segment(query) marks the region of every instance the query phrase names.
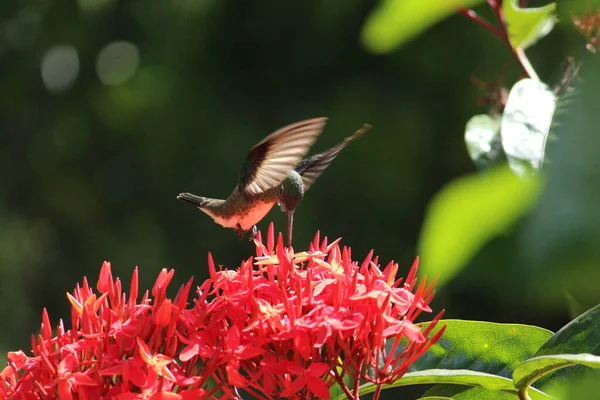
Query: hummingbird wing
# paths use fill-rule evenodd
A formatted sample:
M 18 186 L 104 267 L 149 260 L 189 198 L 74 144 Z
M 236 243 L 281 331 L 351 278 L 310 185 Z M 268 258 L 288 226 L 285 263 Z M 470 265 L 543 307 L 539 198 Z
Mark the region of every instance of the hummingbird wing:
M 347 137 L 340 143 L 334 146 L 325 152 L 314 155 L 309 158 L 304 160 L 297 165 L 295 169 L 301 176 L 303 181 L 305 192 L 309 188 L 331 163 L 346 146 L 350 142 L 361 136 L 370 130 L 371 126 L 369 124 L 365 124 L 351 136 Z
M 326 122 L 327 118 L 314 118 L 295 123 L 284 127 L 274 132 L 250 149 L 242 169 L 238 186 L 243 195 L 257 195 L 280 184 L 291 170 L 300 162 L 322 131 Z
M 180 193 L 176 198 L 187 202 L 199 208 L 214 209 L 219 207 L 226 201 L 221 199 L 216 199 L 198 196 L 190 193 Z

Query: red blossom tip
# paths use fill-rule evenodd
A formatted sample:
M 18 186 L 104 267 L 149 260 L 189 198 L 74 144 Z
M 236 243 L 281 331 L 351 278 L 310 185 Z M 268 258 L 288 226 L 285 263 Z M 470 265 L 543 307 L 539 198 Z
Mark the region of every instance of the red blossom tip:
M 215 279 L 217 274 L 216 271 L 214 262 L 211 254 L 209 251 L 208 256 L 208 263 L 209 275 L 213 280 Z
M 160 272 L 152 289 L 152 295 L 156 297 L 164 297 L 166 293 L 166 289 L 168 286 L 174 274 L 174 269 L 168 270 L 164 267 Z
M 109 280 L 112 280 L 111 271 L 111 266 L 110 262 L 104 261 L 102 265 L 99 278 L 97 284 L 97 288 L 100 293 L 106 293 L 109 289 Z
M 415 286 L 416 280 L 416 276 L 419 264 L 420 259 L 418 255 L 414 261 L 411 267 L 408 275 L 405 281 L 404 287 L 409 290 L 413 290 L 411 289 Z
M 267 249 L 269 253 L 272 253 L 274 249 L 274 240 L 275 236 L 274 231 L 274 224 L 270 223 L 268 230 L 267 241 Z
M 51 328 L 49 316 L 46 308 L 43 308 L 42 317 L 41 333 L 42 337 L 46 340 L 50 340 L 52 337 L 52 328 Z
M 138 269 L 137 265 L 134 269 L 132 276 L 130 287 L 130 298 L 134 303 L 137 299 L 138 295 L 138 280 L 139 282 L 138 275 Z

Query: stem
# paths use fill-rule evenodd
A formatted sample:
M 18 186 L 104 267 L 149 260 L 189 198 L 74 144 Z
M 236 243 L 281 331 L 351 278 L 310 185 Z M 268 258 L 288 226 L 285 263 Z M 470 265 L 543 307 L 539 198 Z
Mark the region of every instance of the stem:
M 524 72 L 531 78 L 537 81 L 541 81 L 538 76 L 533 67 L 526 56 L 522 48 L 514 48 L 510 42 L 507 27 L 502 8 L 502 0 L 496 2 L 496 3 L 493 9 L 497 16 L 499 20 L 503 30 L 506 42 L 519 62 Z M 506 1 L 512 1 L 510 0 L 503 0 Z
M 514 52 L 521 65 L 523 69 L 529 76 L 531 78 L 537 81 L 541 81 L 540 80 L 537 74 L 533 68 L 526 55 L 525 54 L 524 50 L 521 48 L 516 48 L 518 49 L 514 49 Z
M 354 394 L 357 398 L 359 396 L 359 392 L 360 380 L 358 372 L 355 380 L 354 378 Z M 362 360 L 361 360 L 359 365 L 358 366 L 357 371 L 362 371 L 363 363 L 364 363 L 364 359 Z
M 501 26 L 502 33 L 502 37 L 511 48 L 512 50 L 512 45 L 511 45 L 509 40 L 507 28 L 502 9 L 502 0 L 498 1 L 494 1 L 490 6 L 492 10 L 495 14 Z
M 497 37 L 504 40 L 504 35 L 502 31 L 480 16 L 474 11 L 470 9 L 462 8 L 460 12 L 468 18 L 477 23 Z
M 380 385 L 382 384 L 378 384 L 375 392 L 374 393 L 373 399 L 376 400 L 378 400 L 381 393 L 382 386 Z
M 495 36 L 501 39 L 510 47 L 511 51 L 518 61 L 523 71 L 531 78 L 537 81 L 541 81 L 525 54 L 524 50 L 521 48 L 514 48 L 510 42 L 506 23 L 502 9 L 502 1 L 511 1 L 509 0 L 486 0 L 489 6 L 497 17 L 500 24 L 501 28 L 497 28 L 472 10 L 463 8 L 460 11 L 464 16 L 477 23 L 484 28 L 489 31 Z M 520 0 L 520 6 L 523 7 L 527 4 L 527 0 Z
M 526 386 L 518 391 L 518 396 L 520 400 L 531 400 L 527 393 L 527 386 Z
M 335 379 L 337 383 L 340 387 L 349 400 L 355 400 L 355 396 L 351 393 L 349 389 L 345 384 L 343 380 L 343 377 L 339 375 L 337 371 L 334 372 Z

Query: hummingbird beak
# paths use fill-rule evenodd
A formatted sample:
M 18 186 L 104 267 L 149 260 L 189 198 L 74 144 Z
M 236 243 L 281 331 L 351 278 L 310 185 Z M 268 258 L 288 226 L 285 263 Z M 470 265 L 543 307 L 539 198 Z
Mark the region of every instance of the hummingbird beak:
M 249 234 L 248 240 L 250 241 L 254 241 L 256 238 L 258 231 L 257 227 L 258 226 L 254 225 L 253 226 L 249 232 L 248 230 Z
M 292 211 L 287 210 L 289 211 L 286 211 L 288 223 L 288 247 L 292 248 L 291 247 L 292 245 L 292 241 L 293 221 L 293 217 L 294 213 L 293 209 Z

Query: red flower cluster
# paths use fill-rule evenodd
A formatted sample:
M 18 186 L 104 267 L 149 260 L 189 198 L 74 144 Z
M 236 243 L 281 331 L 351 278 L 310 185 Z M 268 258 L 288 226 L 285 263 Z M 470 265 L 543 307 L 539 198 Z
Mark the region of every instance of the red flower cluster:
M 241 398 L 238 388 L 258 398 L 330 398 L 330 387 L 337 385 L 350 398 L 357 398 L 359 384 L 369 381 L 380 387 L 399 379 L 414 361 L 439 339 L 444 329 L 429 337 L 441 313 L 423 331 L 411 321 L 422 311 L 431 312 L 428 304 L 433 295 L 432 286 L 416 285 L 416 261 L 404 284 L 395 278 L 399 266 L 391 263 L 381 270 L 371 252 L 361 265 L 351 261 L 349 248 L 340 249 L 337 241 L 327 245 L 327 238 L 321 244 L 318 233 L 308 252 L 292 254 L 292 249 L 284 248 L 281 234 L 276 245 L 271 224 L 266 246 L 261 243 L 260 232 L 256 242 L 257 256 L 244 261 L 238 270 L 217 270 L 209 254 L 210 278 L 199 287 L 192 305 L 188 309 L 187 300 L 193 281 L 182 286 L 173 301 L 166 296 L 166 289 L 175 271 L 162 270 L 150 294 L 146 292 L 138 303 L 138 269 L 134 271 L 128 298 L 122 291 L 120 279 L 113 279 L 109 262 L 102 266 L 96 295 L 86 280 L 68 296 L 72 306 L 72 326 L 67 331 L 61 321 L 54 336 L 45 309 L 40 334 L 32 340 L 33 357 L 29 357 L 21 351 L 9 352 L 9 364 L 0 374 L 0 399 L 172 399 Z

